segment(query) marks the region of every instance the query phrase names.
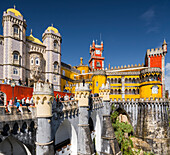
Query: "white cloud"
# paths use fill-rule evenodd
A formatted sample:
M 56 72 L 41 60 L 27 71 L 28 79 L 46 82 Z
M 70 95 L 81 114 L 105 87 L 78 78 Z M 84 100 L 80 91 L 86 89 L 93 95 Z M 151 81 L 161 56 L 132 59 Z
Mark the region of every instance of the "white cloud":
M 155 12 L 153 8 L 151 8 L 149 9 L 141 15 L 141 18 L 145 21 L 146 21 L 147 26 L 148 25 L 152 23 L 151 22 L 155 16 Z
M 168 90 L 169 90 L 169 97 L 170 95 L 170 63 L 167 63 L 165 67 L 166 72 L 165 77 L 165 89 Z

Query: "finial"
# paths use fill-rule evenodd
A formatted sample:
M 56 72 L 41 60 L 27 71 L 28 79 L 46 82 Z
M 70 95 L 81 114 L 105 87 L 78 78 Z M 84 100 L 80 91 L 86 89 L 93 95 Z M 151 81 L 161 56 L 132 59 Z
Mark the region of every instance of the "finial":
M 108 68 L 110 69 L 110 62 Z
M 53 27 L 53 24 L 50 25 Z
M 16 8 L 15 4 L 14 6 L 14 10 Z
M 96 41 L 96 46 L 97 44 L 97 39 Z
M 80 61 L 80 65 L 83 65 L 83 58 L 81 56 Z
M 31 36 L 32 34 L 32 28 L 30 34 Z
M 164 41 L 163 44 L 166 44 L 166 41 L 164 37 Z

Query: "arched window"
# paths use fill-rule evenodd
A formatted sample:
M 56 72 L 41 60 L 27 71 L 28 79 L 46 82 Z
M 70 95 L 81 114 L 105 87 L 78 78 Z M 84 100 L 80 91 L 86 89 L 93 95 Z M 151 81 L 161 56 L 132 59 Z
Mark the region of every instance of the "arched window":
M 121 78 L 118 78 L 118 83 L 121 83 Z
M 15 60 L 19 60 L 19 54 L 15 52 L 14 51 L 13 58 Z
M 58 48 L 57 47 L 57 45 L 58 43 L 56 39 L 54 42 L 54 49 Z
M 128 79 L 126 77 L 125 79 L 125 83 L 128 83 Z
M 108 77 L 107 81 L 110 85 L 110 79 Z
M 14 36 L 15 34 L 18 35 L 19 33 L 19 26 L 18 25 L 14 25 L 13 28 Z
M 118 89 L 118 94 L 121 94 L 121 89 Z
M 113 78 L 111 78 L 111 84 L 113 84 Z
M 130 88 L 129 90 L 129 94 L 132 94 L 132 92 Z
M 132 94 L 135 94 L 135 89 L 133 89 L 132 92 Z
M 126 88 L 125 90 L 125 94 L 128 94 L 128 90 Z
M 58 62 L 56 62 L 58 61 L 54 62 L 54 70 L 56 71 L 57 70 L 58 72 Z
M 32 66 L 34 63 L 34 59 L 32 57 L 30 62 Z
M 115 83 L 118 83 L 117 78 L 115 78 Z
M 40 64 L 38 56 L 36 59 L 35 57 L 35 64 L 38 65 Z
M 13 74 L 16 74 L 14 75 L 18 74 L 18 71 L 15 67 L 13 70 Z
M 129 83 L 133 82 L 132 81 L 130 77 L 129 79 Z
M 54 76 L 54 81 L 56 81 L 56 76 Z
M 132 83 L 135 83 L 135 78 L 133 78 L 132 81 Z
M 113 89 L 111 89 L 110 94 L 113 94 Z
M 117 89 L 115 89 L 115 94 L 118 94 Z

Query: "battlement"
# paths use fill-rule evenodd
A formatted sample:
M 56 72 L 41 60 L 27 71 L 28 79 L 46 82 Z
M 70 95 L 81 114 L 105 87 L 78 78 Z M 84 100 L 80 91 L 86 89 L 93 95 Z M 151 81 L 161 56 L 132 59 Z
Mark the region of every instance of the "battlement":
M 88 83 L 84 83 L 84 86 L 83 83 L 79 83 L 81 84 L 76 84 L 75 92 L 76 90 L 76 92 L 79 91 L 90 91 L 89 86 L 89 84 Z
M 147 49 L 147 55 L 150 56 L 160 55 L 163 54 L 163 50 L 160 46 L 160 48 L 151 49 Z
M 141 74 L 149 73 L 158 72 L 156 73 L 161 73 L 161 71 L 162 73 L 161 68 L 155 67 L 151 67 L 153 68 L 147 68 L 141 71 Z
M 47 95 L 54 95 L 53 90 L 53 85 L 48 83 L 36 82 L 38 83 L 34 83 L 34 87 L 33 92 L 34 95 L 42 94 Z
M 109 83 L 106 83 L 106 85 L 104 84 L 101 85 L 103 86 L 98 89 L 100 90 L 110 90 L 110 86 Z
M 128 63 L 128 65 L 124 65 L 123 67 L 123 65 L 116 67 L 117 66 L 113 67 L 114 66 L 110 67 L 110 65 L 107 69 L 106 67 L 105 70 L 115 70 L 128 69 L 135 68 L 133 69 L 140 67 L 144 67 L 144 66 L 143 62 L 142 64 L 138 64 L 137 66 L 137 64 L 133 65 L 134 64 L 129 65 Z

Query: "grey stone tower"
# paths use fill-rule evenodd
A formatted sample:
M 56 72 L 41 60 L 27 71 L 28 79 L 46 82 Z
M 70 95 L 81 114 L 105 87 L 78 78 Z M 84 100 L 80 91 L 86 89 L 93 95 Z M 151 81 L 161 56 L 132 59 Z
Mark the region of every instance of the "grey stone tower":
M 45 83 L 44 84 L 39 82 L 39 83 L 34 84 L 34 88 L 33 97 L 34 102 L 37 109 L 36 110 L 37 123 L 36 142 L 36 154 L 39 155 L 45 155 L 54 154 L 53 142 L 52 140 L 51 131 L 51 127 L 52 109 L 52 105 L 54 93 L 53 95 L 53 88 L 51 84 Z
M 60 91 L 61 87 L 61 36 L 57 29 L 52 26 L 51 26 L 47 28 L 43 34 L 42 38 L 43 42 L 43 43 L 46 47 L 46 53 L 44 55 L 45 60 L 46 60 L 45 77 L 45 78 L 49 80 L 50 83 L 53 83 L 54 87 L 54 90 Z
M 88 107 L 89 109 L 89 101 L 90 89 L 89 89 L 87 84 L 86 83 L 83 87 L 83 82 L 82 84 L 81 82 L 79 87 L 76 86 L 76 90 L 75 97 L 78 101 L 79 103 L 79 116 L 78 133 L 78 155 L 92 155 L 93 153 L 92 146 L 92 142 L 90 132 L 88 121 L 89 119 Z
M 4 11 L 3 15 L 3 19 L 2 23 L 3 27 L 4 45 L 4 49 L 3 56 L 4 57 L 3 62 L 3 78 L 12 78 L 16 80 L 20 79 L 21 77 L 24 81 L 25 80 L 26 70 L 26 61 L 25 57 L 26 53 L 26 33 L 25 35 L 27 24 L 26 26 L 26 22 L 21 13 L 17 10 L 14 8 L 7 9 L 7 11 Z

